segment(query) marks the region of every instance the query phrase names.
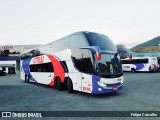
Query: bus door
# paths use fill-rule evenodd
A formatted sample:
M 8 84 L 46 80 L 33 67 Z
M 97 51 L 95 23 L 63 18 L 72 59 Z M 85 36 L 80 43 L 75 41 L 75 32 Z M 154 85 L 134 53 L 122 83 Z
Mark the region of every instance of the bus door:
M 82 78 L 81 76 L 82 82 L 82 91 L 84 92 L 91 93 L 92 91 L 92 75 L 91 74 L 81 73 Z
M 82 84 L 81 82 L 82 86 L 82 91 L 86 92 L 91 93 L 92 89 L 92 78 L 93 70 L 92 57 L 92 53 L 88 50 L 82 50 L 84 51 L 81 59 L 81 72 L 82 70 L 81 74 L 81 78 Z

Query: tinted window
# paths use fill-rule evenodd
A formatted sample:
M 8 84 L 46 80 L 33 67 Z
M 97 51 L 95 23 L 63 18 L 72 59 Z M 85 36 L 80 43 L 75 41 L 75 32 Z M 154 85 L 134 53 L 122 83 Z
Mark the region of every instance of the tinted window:
M 117 51 L 117 49 L 115 45 L 113 43 L 107 36 L 98 34 L 96 33 L 85 33 L 85 35 L 88 41 L 90 46 L 99 46 L 100 49 L 103 50 Z
M 2 71 L 6 71 L 6 67 L 2 67 Z
M 72 59 L 75 66 L 80 72 L 89 73 L 93 73 L 93 66 L 89 51 L 90 50 L 75 49 L 70 50 L 72 51 Z
M 127 64 L 127 60 L 121 60 L 122 62 L 122 64 Z
M 47 63 L 40 64 L 30 65 L 30 72 L 54 72 L 53 66 L 51 62 Z
M 148 59 L 132 59 L 132 61 L 126 60 L 122 60 L 122 64 L 141 64 L 144 63 L 142 64 L 146 63 L 144 64 L 148 63 Z
M 142 61 L 141 59 L 142 63 L 148 63 L 148 59 L 142 59 Z
M 158 56 L 157 60 L 158 58 L 158 64 L 160 64 L 160 58 Z
M 68 72 L 68 68 L 66 62 L 65 61 L 61 61 L 62 66 L 65 72 Z
M 80 34 L 74 34 L 76 35 L 71 35 L 70 38 L 70 48 L 73 48 L 82 46 L 86 46 L 87 45 L 86 40 L 84 36 Z

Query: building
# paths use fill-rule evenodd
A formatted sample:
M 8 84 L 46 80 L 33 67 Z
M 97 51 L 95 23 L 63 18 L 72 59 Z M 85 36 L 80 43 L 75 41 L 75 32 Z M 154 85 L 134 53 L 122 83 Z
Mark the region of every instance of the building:
M 1 46 L 0 47 L 0 71 L 2 71 L 6 73 L 11 74 L 19 73 L 20 67 L 20 57 L 21 53 L 22 53 L 29 50 L 39 46 L 41 45 L 3 45 Z
M 143 43 L 136 46 L 130 49 L 131 52 L 133 52 L 132 55 L 136 57 L 148 56 L 155 57 L 160 57 L 160 36 L 159 36 L 157 37 L 156 37 Z

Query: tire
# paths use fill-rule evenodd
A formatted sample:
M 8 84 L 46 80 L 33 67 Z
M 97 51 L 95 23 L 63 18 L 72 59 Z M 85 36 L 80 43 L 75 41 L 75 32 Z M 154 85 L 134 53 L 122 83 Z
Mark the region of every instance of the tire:
M 63 87 L 63 85 L 60 78 L 58 76 L 57 81 L 57 87 L 59 91 L 61 91 Z
M 68 78 L 67 83 L 67 88 L 69 93 L 73 93 L 73 86 L 72 82 L 70 78 Z
M 29 74 L 27 78 L 27 83 L 30 83 L 30 79 Z
M 25 75 L 25 82 L 27 82 L 27 75 Z
M 65 80 L 63 84 L 63 90 L 67 90 L 67 80 Z
M 32 82 L 30 78 L 30 76 L 28 76 L 27 82 L 31 84 Z
M 133 69 L 132 67 L 131 72 L 134 73 L 135 71 L 134 67 Z

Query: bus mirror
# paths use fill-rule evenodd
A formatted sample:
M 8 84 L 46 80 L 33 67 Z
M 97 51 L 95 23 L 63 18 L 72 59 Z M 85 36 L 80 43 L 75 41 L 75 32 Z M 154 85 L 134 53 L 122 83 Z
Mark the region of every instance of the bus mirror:
M 97 46 L 88 46 L 86 47 L 82 47 L 79 49 L 88 49 L 96 53 L 96 58 L 97 60 L 101 60 L 101 52 L 99 47 Z

